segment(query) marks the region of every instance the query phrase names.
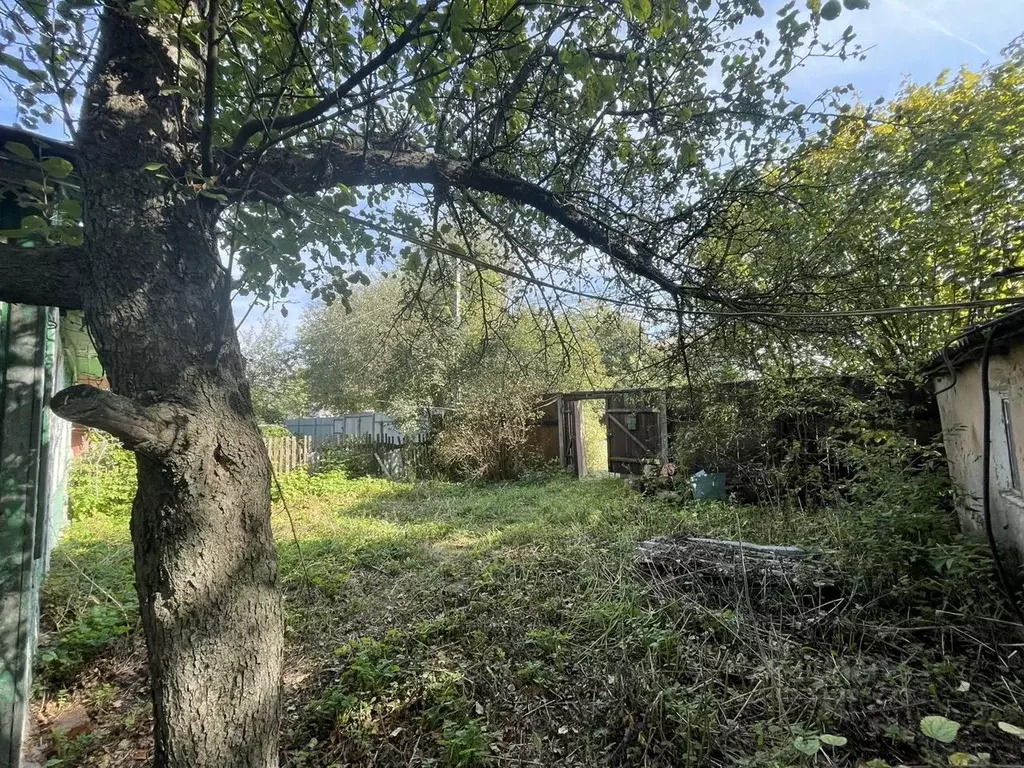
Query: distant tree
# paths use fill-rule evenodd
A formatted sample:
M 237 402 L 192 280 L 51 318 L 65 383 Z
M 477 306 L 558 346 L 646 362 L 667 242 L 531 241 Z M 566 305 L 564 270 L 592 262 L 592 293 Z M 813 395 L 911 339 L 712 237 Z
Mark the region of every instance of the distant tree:
M 599 351 L 608 387 L 623 387 L 653 385 L 665 375 L 666 356 L 650 329 L 642 320 L 604 304 L 587 302 L 580 306 L 567 317 L 577 333 L 589 335 Z
M 396 277 L 356 288 L 345 306 L 341 302 L 313 307 L 305 312 L 298 331 L 298 345 L 306 362 L 310 396 L 314 407 L 336 413 L 365 410 L 401 411 L 407 415 L 420 406 L 434 405 L 437 395 L 445 386 L 444 369 L 449 347 L 455 340 L 455 331 L 450 313 L 429 303 L 426 296 L 407 306 L 406 286 Z
M 246 363 L 246 374 L 250 383 L 250 391 L 256 418 L 262 424 L 280 424 L 285 418 L 306 416 L 310 415 L 310 403 L 305 369 L 295 343 L 288 338 L 284 323 L 266 317 L 259 325 L 242 331 L 239 338 L 242 353 Z
M 306 375 L 313 406 L 337 412 L 379 408 L 410 419 L 423 407 L 449 407 L 465 398 L 478 379 L 492 374 L 512 381 L 517 387 L 552 391 L 571 382 L 598 384 L 607 381 L 606 365 L 596 341 L 595 325 L 585 319 L 608 320 L 591 309 L 584 314 L 563 310 L 549 312 L 508 296 L 506 280 L 491 273 L 466 273 L 461 277 L 459 318 L 453 312 L 454 287 L 442 282 L 439 275 L 385 279 L 356 289 L 348 302 L 316 307 L 305 313 L 298 334 L 298 346 L 307 365 Z M 607 338 L 612 322 L 601 330 Z

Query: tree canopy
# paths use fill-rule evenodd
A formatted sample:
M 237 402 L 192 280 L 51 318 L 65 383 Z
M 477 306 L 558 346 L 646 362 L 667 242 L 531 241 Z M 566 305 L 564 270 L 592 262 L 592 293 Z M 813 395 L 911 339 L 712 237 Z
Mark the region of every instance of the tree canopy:
M 833 107 L 826 99 L 817 111 L 789 100 L 785 76 L 809 57 L 852 54 L 852 29 L 834 25 L 840 3 L 787 3 L 772 22 L 751 26 L 765 12 L 758 0 L 725 0 L 651 4 L 613 0 L 576 5 L 508 2 L 281 2 L 269 4 L 214 0 L 200 6 L 166 0 L 145 0 L 116 11 L 150 24 L 167 48 L 152 94 L 171 119 L 197 128 L 193 138 L 128 161 L 164 183 L 225 209 L 220 221 L 223 255 L 241 276 L 238 288 L 266 301 L 299 283 L 330 300 L 366 279 L 354 256 L 372 264 L 395 249 L 394 232 L 419 239 L 439 209 L 462 235 L 464 251 L 481 235 L 497 240 L 520 273 L 542 270 L 559 279 L 590 272 L 596 251 L 609 261 L 600 269 L 602 292 L 648 295 L 653 288 L 683 302 L 737 303 L 699 271 L 693 252 L 730 201 L 765 192 L 760 171 Z M 29 127 L 64 117 L 68 131 L 79 130 L 72 111 L 82 96 L 102 29 L 93 3 L 18 3 L 3 48 L 6 84 L 18 97 L 20 123 Z M 47 181 L 71 172 L 75 149 L 50 142 L 45 149 L 44 188 L 30 195 L 42 214 L 22 226 L 52 241 L 77 245 L 82 234 L 65 224 L 78 209 L 44 192 Z M 8 131 L 7 152 L 27 160 L 40 149 Z M 845 0 L 848 9 L 866 7 L 864 0 Z M 79 302 L 51 294 L 52 303 Z
M 695 318 L 684 335 L 700 347 L 708 364 L 784 373 L 809 367 L 850 373 L 915 375 L 918 367 L 965 326 L 992 316 L 1000 307 L 984 305 L 1020 295 L 1024 233 L 1020 223 L 1022 126 L 1024 122 L 1024 54 L 1016 43 L 1005 51 L 1005 60 L 976 72 L 942 73 L 932 84 L 907 83 L 888 104 L 856 107 L 829 131 L 806 140 L 790 162 L 774 171 L 789 187 L 788 195 L 766 201 L 751 197 L 729 209 L 728 223 L 701 246 L 702 269 L 726 292 L 745 296 L 748 305 L 760 302 L 777 313 L 754 325 L 741 318 Z M 925 307 L 923 312 L 901 314 L 890 307 Z M 968 304 L 960 309 L 929 312 L 927 307 Z

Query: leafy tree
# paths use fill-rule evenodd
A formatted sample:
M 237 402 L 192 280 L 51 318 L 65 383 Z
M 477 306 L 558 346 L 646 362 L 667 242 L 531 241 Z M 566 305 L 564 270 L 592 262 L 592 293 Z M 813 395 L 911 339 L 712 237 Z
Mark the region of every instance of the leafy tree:
M 955 304 L 1004 299 L 1019 293 L 1023 273 L 1024 230 L 1019 213 L 1024 205 L 1024 135 L 1024 47 L 1017 43 L 1006 51 L 1006 60 L 977 72 L 944 73 L 930 85 L 907 84 L 889 104 L 855 108 L 824 134 L 806 142 L 795 161 L 765 176 L 765 185 L 786 184 L 788 196 L 752 197 L 730 208 L 730 224 L 701 250 L 706 270 L 718 272 L 718 284 L 733 295 L 783 311 L 869 311 L 888 307 Z M 717 368 L 723 360 L 742 361 L 754 369 L 792 373 L 793 366 L 909 376 L 963 327 L 990 317 L 999 307 L 974 306 L 954 312 L 786 319 L 757 326 L 730 318 L 693 321 L 691 336 L 704 335 L 703 363 Z
M 336 413 L 366 410 L 386 410 L 398 417 L 414 418 L 422 407 L 440 405 L 451 368 L 451 350 L 457 343 L 459 334 L 450 311 L 423 293 L 411 301 L 401 280 L 385 279 L 355 290 L 346 307 L 339 303 L 311 308 L 304 316 L 299 331 L 299 344 L 307 364 L 311 397 L 316 407 Z
M 4 179 L 13 179 L 24 216 L 0 249 L 0 299 L 82 309 L 112 389 L 71 388 L 52 400 L 56 413 L 112 433 L 138 454 L 139 491 L 133 509 L 136 575 L 154 695 L 156 766 L 276 766 L 284 621 L 269 516 L 269 463 L 256 425 L 230 307 L 236 289 L 266 302 L 300 282 L 327 299 L 346 296 L 364 277 L 356 263 L 391 253 L 396 237 L 422 239 L 439 208 L 454 221 L 499 233 L 525 276 L 598 273 L 600 284 L 640 302 L 668 301 L 671 308 L 737 303 L 696 267 L 692 257 L 727 205 L 749 194 L 764 168 L 830 108 L 804 110 L 786 98 L 785 77 L 811 55 L 848 56 L 850 29 L 826 44 L 817 35 L 842 10 L 837 2 L 784 5 L 767 33 L 747 21 L 765 14 L 759 0 L 541 2 L 288 0 L 108 0 L 104 3 L 31 1 L 4 4 L 0 80 L 17 99 L 19 128 L 3 129 Z M 47 139 L 25 131 L 61 118 L 71 142 Z
M 246 363 L 246 374 L 250 384 L 250 393 L 256 418 L 262 424 L 280 424 L 285 418 L 307 416 L 310 412 L 310 407 L 306 375 L 297 348 L 288 338 L 283 323 L 264 318 L 259 327 L 249 329 L 240 333 L 241 350 Z

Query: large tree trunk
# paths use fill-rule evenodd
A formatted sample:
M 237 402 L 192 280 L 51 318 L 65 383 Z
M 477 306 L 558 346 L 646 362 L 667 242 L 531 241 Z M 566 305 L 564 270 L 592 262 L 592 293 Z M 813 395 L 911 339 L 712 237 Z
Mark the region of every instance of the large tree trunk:
M 178 768 L 269 768 L 277 765 L 284 616 L 276 581 L 276 556 L 270 523 L 269 458 L 255 422 L 228 301 L 230 282 L 218 258 L 215 233 L 216 204 L 182 183 L 185 168 L 194 167 L 194 133 L 176 95 L 166 95 L 180 56 L 156 31 L 112 2 L 102 15 L 99 59 L 87 93 L 77 140 L 83 184 L 85 243 L 91 269 L 84 292 L 85 317 L 115 396 L 76 387 L 55 398 L 55 411 L 110 430 L 137 451 L 139 488 L 132 514 L 136 583 L 147 644 L 155 714 L 156 766 Z M 162 161 L 176 181 L 167 181 L 143 166 Z

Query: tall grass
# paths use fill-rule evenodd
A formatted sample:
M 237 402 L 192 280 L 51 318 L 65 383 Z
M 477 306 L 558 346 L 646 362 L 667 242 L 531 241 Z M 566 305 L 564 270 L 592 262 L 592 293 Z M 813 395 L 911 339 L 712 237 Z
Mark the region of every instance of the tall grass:
M 688 765 L 916 764 L 946 764 L 955 751 L 1003 764 L 1018 760 L 1020 743 L 997 723 L 1021 724 L 1021 666 L 983 547 L 958 535 L 942 475 L 925 466 L 894 468 L 891 462 L 866 472 L 826 509 L 740 506 L 727 503 L 671 503 L 641 496 L 616 479 L 574 481 L 559 476 L 498 485 L 404 484 L 332 474 L 281 478 L 290 515 L 276 502 L 273 517 L 288 611 L 285 766 Z M 46 590 L 46 635 L 40 696 L 64 696 L 94 706 L 97 664 L 143 664 L 130 585 L 131 552 L 124 513 L 114 506 L 111 513 L 78 517 L 59 553 Z M 635 544 L 651 537 L 677 533 L 806 547 L 829 574 L 828 585 L 753 595 L 741 579 L 706 581 L 637 568 Z M 956 742 L 948 745 L 921 733 L 920 719 L 937 714 L 962 724 Z M 118 720 L 88 754 L 97 754 L 136 733 Z M 97 605 L 117 622 L 95 621 Z

